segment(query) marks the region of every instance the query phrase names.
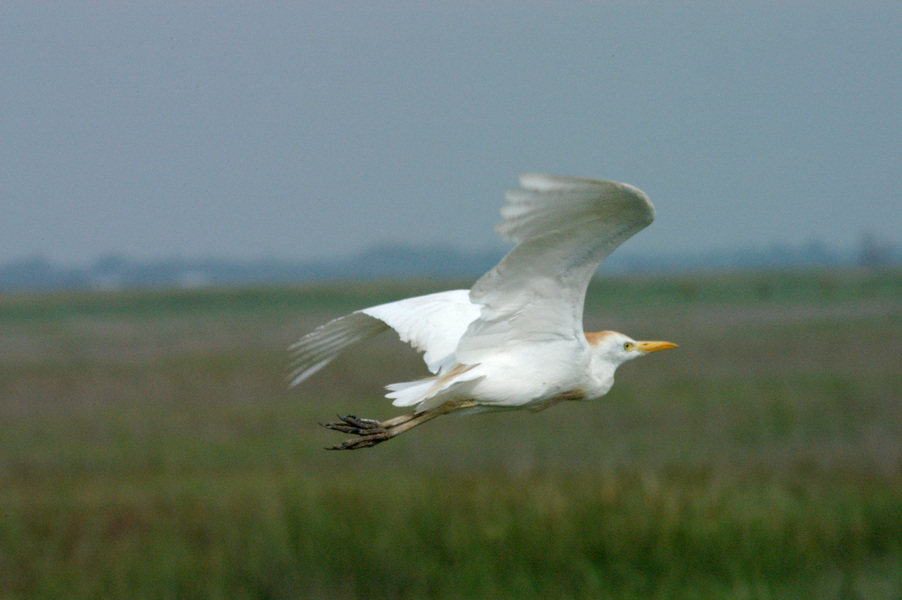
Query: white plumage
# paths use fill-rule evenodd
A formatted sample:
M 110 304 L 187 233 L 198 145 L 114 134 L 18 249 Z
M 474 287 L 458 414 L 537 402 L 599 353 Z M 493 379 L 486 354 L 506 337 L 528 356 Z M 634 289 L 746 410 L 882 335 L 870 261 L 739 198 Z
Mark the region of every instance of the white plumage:
M 295 360 L 291 381 L 294 386 L 311 376 L 347 348 L 392 327 L 404 341 L 423 352 L 425 363 L 433 375 L 422 380 L 388 385 L 388 395 L 396 406 L 415 406 L 414 412 L 382 422 L 350 416 L 324 426 L 358 436 L 335 448 L 351 449 L 375 445 L 435 417 L 456 410 L 490 410 L 520 408 L 539 410 L 565 400 L 581 400 L 601 397 L 612 387 L 615 368 L 627 360 L 676 345 L 668 342 L 637 342 L 617 332 L 584 333 L 583 306 L 588 283 L 602 261 L 620 244 L 653 221 L 655 211 L 644 192 L 626 184 L 596 180 L 529 174 L 520 177 L 520 187 L 507 193 L 498 234 L 517 245 L 469 290 L 447 291 L 366 308 L 334 320 L 311 332 L 291 347 Z

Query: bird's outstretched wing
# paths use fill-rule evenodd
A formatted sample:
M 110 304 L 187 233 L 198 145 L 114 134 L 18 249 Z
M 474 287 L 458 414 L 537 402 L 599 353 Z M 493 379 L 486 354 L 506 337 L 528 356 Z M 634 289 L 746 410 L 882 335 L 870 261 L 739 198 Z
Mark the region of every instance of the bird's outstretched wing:
M 469 301 L 468 290 L 451 290 L 402 300 L 363 309 L 328 322 L 306 335 L 290 347 L 293 356 L 292 371 L 289 377 L 292 385 L 297 385 L 328 364 L 349 347 L 372 337 L 390 328 L 396 330 L 401 339 L 424 353 L 423 358 L 431 372 L 437 373 L 454 362 L 454 353 L 458 342 L 470 323 L 479 315 L 480 309 Z
M 470 293 L 470 300 L 480 307 L 480 317 L 472 322 L 461 340 L 456 353 L 457 360 L 466 364 L 478 363 L 486 352 L 496 352 L 508 342 L 547 341 L 558 339 L 583 339 L 583 307 L 588 283 L 603 260 L 624 241 L 651 223 L 654 218 L 654 208 L 645 194 L 632 186 L 616 182 L 525 173 L 519 178 L 520 188 L 509 191 L 501 211 L 503 219 L 496 229 L 501 236 L 517 244 L 500 263 L 476 282 Z
M 362 312 L 358 311 L 329 321 L 304 336 L 288 348 L 292 356 L 291 371 L 289 378 L 291 387 L 300 384 L 334 360 L 337 356 L 352 346 L 381 333 L 389 328 L 387 324 Z

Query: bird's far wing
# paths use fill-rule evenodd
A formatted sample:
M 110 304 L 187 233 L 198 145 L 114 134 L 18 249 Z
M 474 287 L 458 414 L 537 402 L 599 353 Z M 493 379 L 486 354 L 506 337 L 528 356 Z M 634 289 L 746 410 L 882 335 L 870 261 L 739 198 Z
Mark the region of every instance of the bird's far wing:
M 290 347 L 294 359 L 290 376 L 291 385 L 297 385 L 324 367 L 349 347 L 372 337 L 390 328 L 398 332 L 401 339 L 424 353 L 424 360 L 431 371 L 435 374 L 451 361 L 459 340 L 471 322 L 479 315 L 480 309 L 469 301 L 468 290 L 453 290 L 398 301 L 367 308 L 333 320 L 312 331 Z
M 408 343 L 424 354 L 423 358 L 431 372 L 436 373 L 453 363 L 455 351 L 461 338 L 472 321 L 480 315 L 480 308 L 470 301 L 468 290 L 451 290 L 397 301 L 365 309 L 361 311 L 386 323 L 398 333 L 401 340 Z
M 327 365 L 341 353 L 353 345 L 375 336 L 389 328 L 387 324 L 362 312 L 358 311 L 330 321 L 307 334 L 289 348 L 293 358 L 289 378 L 291 386 L 298 385 Z
M 477 281 L 470 293 L 471 301 L 481 307 L 480 317 L 472 323 L 461 340 L 456 356 L 464 364 L 478 362 L 485 351 L 502 347 L 508 342 L 583 337 L 582 315 L 586 289 L 591 278 L 604 259 L 624 241 L 651 223 L 654 218 L 654 208 L 645 194 L 632 186 L 616 182 L 533 174 L 520 176 L 520 188 L 509 191 L 501 211 L 503 219 L 496 229 L 501 236 L 517 244 L 496 266 Z

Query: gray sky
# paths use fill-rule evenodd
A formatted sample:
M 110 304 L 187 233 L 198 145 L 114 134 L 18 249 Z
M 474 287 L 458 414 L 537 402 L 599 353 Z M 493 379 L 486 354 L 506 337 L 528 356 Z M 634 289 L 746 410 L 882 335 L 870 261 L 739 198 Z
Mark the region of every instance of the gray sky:
M 518 172 L 532 170 L 626 181 L 646 190 L 658 209 L 657 223 L 626 244 L 629 251 L 678 252 L 816 240 L 852 248 L 866 229 L 888 242 L 902 245 L 902 3 L 513 3 L 360 3 L 159 2 L 2 2 L 0 14 L 0 263 L 39 254 L 63 263 L 82 264 L 113 250 L 140 259 L 171 257 L 300 258 L 343 256 L 382 242 L 438 243 L 481 248 L 497 243 L 493 230 L 504 190 L 514 185 Z

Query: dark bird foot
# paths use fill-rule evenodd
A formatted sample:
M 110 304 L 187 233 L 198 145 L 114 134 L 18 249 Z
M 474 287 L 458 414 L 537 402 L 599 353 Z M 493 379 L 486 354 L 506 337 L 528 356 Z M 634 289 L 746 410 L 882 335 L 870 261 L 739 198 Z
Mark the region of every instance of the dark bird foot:
M 394 436 L 390 428 L 386 428 L 382 422 L 376 420 L 360 418 L 353 415 L 339 416 L 340 421 L 328 423 L 320 423 L 323 427 L 344 433 L 359 436 L 345 441 L 338 445 L 326 449 L 333 450 L 350 450 L 371 447 L 389 439 Z
M 323 427 L 359 437 L 347 440 L 339 445 L 326 449 L 333 450 L 350 450 L 371 447 L 397 436 L 414 427 L 440 416 L 462 408 L 467 408 L 477 405 L 473 400 L 456 400 L 422 412 L 413 411 L 393 418 L 382 421 L 360 418 L 352 415 L 338 416 L 339 421 L 328 423 L 320 423 Z

